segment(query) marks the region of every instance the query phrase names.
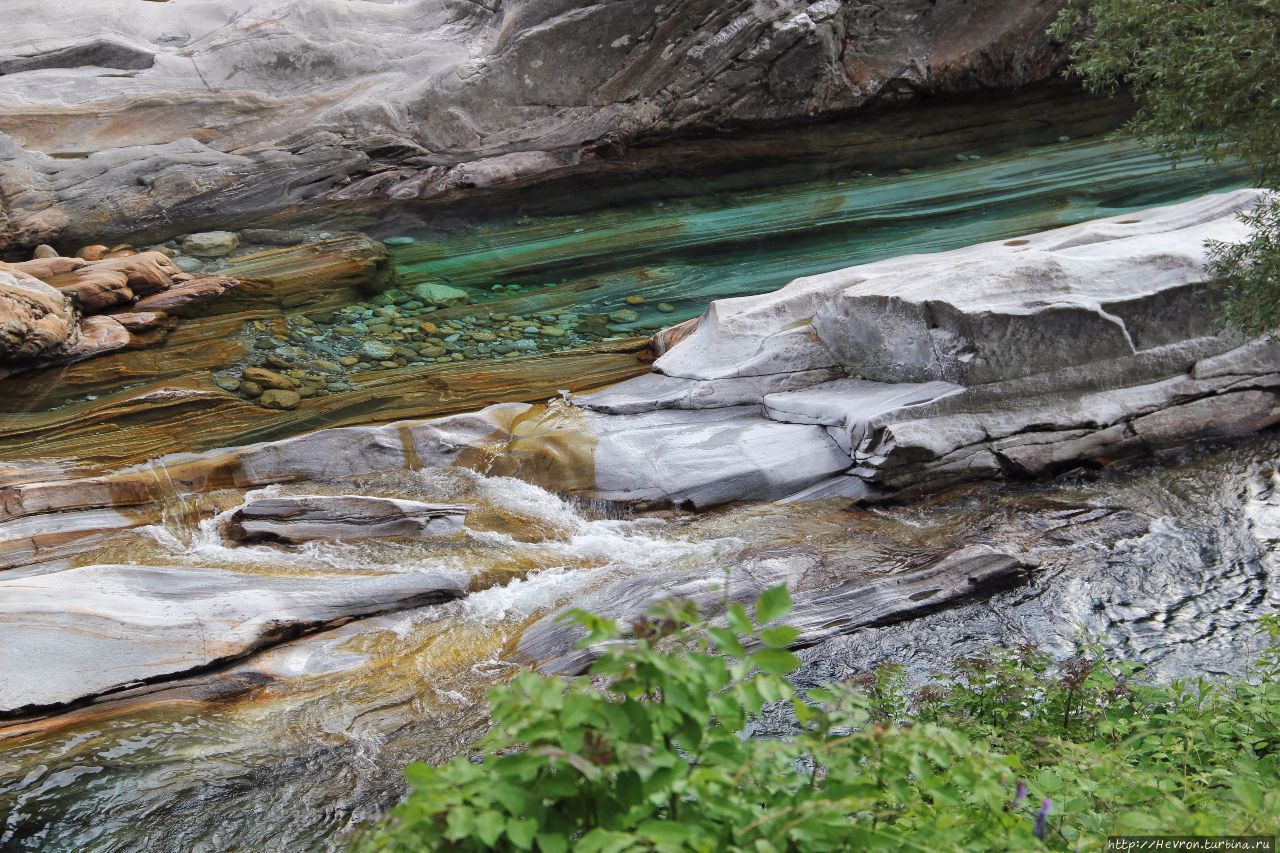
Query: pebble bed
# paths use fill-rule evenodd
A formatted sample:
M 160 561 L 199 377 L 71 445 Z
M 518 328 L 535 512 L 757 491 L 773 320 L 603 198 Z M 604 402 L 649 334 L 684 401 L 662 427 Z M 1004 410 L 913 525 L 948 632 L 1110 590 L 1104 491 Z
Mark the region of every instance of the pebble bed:
M 619 340 L 655 331 L 664 324 L 637 325 L 642 316 L 635 308 L 646 303 L 642 296 L 627 296 L 617 310 L 604 314 L 587 314 L 565 310 L 518 314 L 501 311 L 505 298 L 556 286 L 555 282 L 538 285 L 494 284 L 486 288 L 459 288 L 437 281 L 422 281 L 390 289 L 379 295 L 330 312 L 290 315 L 282 326 L 252 323 L 253 353 L 246 363 L 217 372 L 214 379 L 221 388 L 270 409 L 293 409 L 304 399 L 356 389 L 352 377 L 361 372 L 472 361 L 510 359 L 562 351 L 602 341 Z M 465 316 L 433 321 L 432 315 L 444 308 L 472 307 Z M 655 307 L 663 314 L 677 310 L 664 302 Z M 392 237 L 387 245 L 398 245 Z

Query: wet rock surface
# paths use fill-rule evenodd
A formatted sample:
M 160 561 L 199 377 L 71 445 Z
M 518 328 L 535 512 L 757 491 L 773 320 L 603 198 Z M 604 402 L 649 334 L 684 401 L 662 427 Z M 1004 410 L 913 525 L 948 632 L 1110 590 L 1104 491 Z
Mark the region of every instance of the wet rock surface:
M 52 27 L 45 4 L 21 0 L 0 49 L 0 111 L 7 134 L 0 145 L 0 185 L 10 202 L 0 232 L 0 246 L 12 247 L 285 207 L 316 198 L 429 198 L 526 183 L 546 176 L 605 167 L 628 143 L 686 133 L 840 115 L 873 104 L 899 103 L 927 96 L 1013 88 L 1054 75 L 1066 49 L 1044 34 L 1060 0 L 842 2 L 723 4 L 711 0 L 570 8 L 557 0 L 526 0 L 498 7 L 427 0 L 398 4 L 357 4 L 327 0 L 306 9 L 275 0 L 251 7 L 220 0 L 193 11 L 173 2 L 123 6 L 113 0 L 88 0 Z M 114 121 L 91 124 L 83 119 L 109 109 Z M 103 31 L 129 35 L 104 41 Z
M 98 565 L 0 581 L 0 716 L 51 706 L 64 705 L 141 683 L 169 677 L 233 659 L 286 638 L 357 617 L 459 598 L 468 584 L 463 576 L 447 572 L 418 572 L 385 576 L 265 577 L 224 570 L 130 565 Z
M 712 575 L 673 574 L 630 578 L 599 590 L 574 606 L 625 624 L 644 617 L 664 600 L 691 601 L 712 624 L 721 624 L 724 611 L 732 602 L 748 606 L 768 587 L 785 584 L 791 591 L 795 607 L 785 622 L 801 631 L 795 646 L 804 647 L 868 627 L 896 623 L 1026 582 L 1031 565 L 1026 557 L 976 545 L 962 548 L 923 568 L 876 579 L 859 578 L 824 587 L 820 560 L 811 553 L 782 554 L 749 562 L 730 571 Z M 586 632 L 565 622 L 563 611 L 542 618 L 523 632 L 517 651 L 544 672 L 571 675 L 582 674 L 601 652 L 600 648 L 575 648 Z
M 81 250 L 82 257 L 63 257 L 45 250 L 28 262 L 0 264 L 0 379 L 18 373 L 79 361 L 128 347 L 142 348 L 162 341 L 173 325 L 153 319 L 141 320 L 140 316 L 158 317 L 158 313 L 184 315 L 240 284 L 234 278 L 194 278 L 177 267 L 165 253 L 158 251 L 137 252 L 125 245 L 111 251 L 99 245 Z M 114 312 L 127 318 L 127 325 L 111 317 Z
M 226 526 L 227 536 L 238 542 L 279 542 L 293 544 L 322 539 L 356 539 L 401 536 L 437 536 L 461 531 L 466 517 L 467 507 L 352 495 L 332 496 L 310 495 L 258 498 L 230 515 Z
M 797 280 L 776 293 L 713 303 L 692 331 L 654 362 L 661 379 L 649 376 L 575 401 L 590 411 L 586 428 L 601 437 L 597 493 L 611 498 L 691 500 L 694 506 L 774 492 L 746 476 L 699 495 L 664 479 L 667 462 L 687 471 L 681 443 L 703 448 L 705 469 L 729 471 L 741 462 L 764 473 L 771 463 L 713 438 L 731 422 L 743 433 L 803 424 L 843 453 L 850 466 L 828 480 L 788 464 L 787 469 L 810 482 L 795 499 L 836 495 L 869 499 L 913 496 L 966 480 L 1051 474 L 1072 466 L 1155 452 L 1190 439 L 1248 434 L 1279 422 L 1280 361 L 1268 340 L 1247 342 L 1222 326 L 1203 289 L 1206 241 L 1239 239 L 1243 232 L 1235 213 L 1250 208 L 1259 192 L 1248 190 L 936 255 L 908 256 Z M 606 452 L 614 434 L 626 435 L 627 454 Z M 849 377 L 795 387 L 834 369 Z M 647 408 L 638 399 L 659 386 L 664 390 Z M 727 407 L 731 392 L 733 404 L 755 402 L 759 410 Z M 760 392 L 754 400 L 727 389 L 750 389 Z M 707 409 L 697 401 L 719 400 L 725 408 Z M 799 455 L 810 460 L 823 457 L 816 449 Z M 661 414 L 662 430 L 648 427 Z

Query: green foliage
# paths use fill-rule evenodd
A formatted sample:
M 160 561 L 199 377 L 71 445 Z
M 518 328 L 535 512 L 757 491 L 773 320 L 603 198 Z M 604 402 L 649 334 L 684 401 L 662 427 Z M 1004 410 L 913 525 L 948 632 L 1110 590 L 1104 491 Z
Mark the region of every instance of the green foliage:
M 587 678 L 568 680 L 525 673 L 490 693 L 494 726 L 481 743 L 478 764 L 460 757 L 439 768 L 416 763 L 406 771 L 414 792 L 363 846 L 386 850 L 696 851 L 1036 849 L 1097 849 L 1108 833 L 1271 833 L 1280 819 L 1280 622 L 1268 621 L 1274 644 L 1256 665 L 1256 682 L 1236 681 L 1144 685 L 1133 680 L 1134 666 L 1107 663 L 1096 647 L 1081 644 L 1076 656 L 1061 665 L 1029 646 L 957 662 L 954 673 L 910 697 L 901 669 L 885 665 L 850 683 L 797 694 L 785 677 L 799 663 L 787 648 L 798 632 L 773 623 L 791 610 L 785 589 L 761 595 L 752 620 L 740 605 L 731 607 L 724 626 L 702 627 L 690 607 L 673 604 L 624 630 L 609 620 L 579 612 L 572 618 L 589 633 L 583 643 L 606 649 Z M 785 738 L 745 737 L 744 727 L 767 706 L 792 711 L 795 726 Z
M 1216 161 L 1234 157 L 1256 171 L 1259 186 L 1280 189 L 1280 0 L 1072 0 L 1050 30 L 1056 37 L 1072 41 L 1072 67 L 1095 92 L 1129 88 L 1139 108 L 1127 129 L 1173 158 L 1193 155 Z M 1280 327 L 1280 201 L 1273 198 L 1245 218 L 1254 231 L 1254 238 L 1238 245 L 1214 245 L 1211 270 L 1226 290 L 1228 319 L 1251 333 Z

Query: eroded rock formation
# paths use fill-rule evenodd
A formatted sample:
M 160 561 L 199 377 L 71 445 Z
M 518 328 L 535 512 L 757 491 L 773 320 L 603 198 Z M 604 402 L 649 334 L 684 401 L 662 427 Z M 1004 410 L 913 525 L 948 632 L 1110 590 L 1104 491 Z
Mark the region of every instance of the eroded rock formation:
M 432 536 L 456 532 L 462 529 L 467 507 L 355 495 L 326 496 L 320 495 L 288 495 L 255 499 L 233 513 L 226 526 L 227 536 L 239 542 L 279 542 L 293 544 L 314 540 L 366 538 L 396 536 Z
M 1004 553 L 988 546 L 974 545 L 958 550 L 918 570 L 877 578 L 856 578 L 832 586 L 813 571 L 818 560 L 811 554 L 770 555 L 735 567 L 727 576 L 724 572 L 706 573 L 672 572 L 665 576 L 632 577 L 605 586 L 573 606 L 627 624 L 646 616 L 663 601 L 691 601 L 709 621 L 718 622 L 731 602 L 749 606 L 765 588 L 785 584 L 791 591 L 795 605 L 786 622 L 800 631 L 794 645 L 806 646 L 865 627 L 901 621 L 1024 582 L 1035 563 L 1023 555 Z M 522 633 L 517 652 L 545 672 L 572 675 L 583 673 L 600 653 L 600 648 L 577 648 L 586 631 L 564 620 L 567 608 L 541 618 Z
M 316 198 L 428 198 L 578 169 L 634 141 L 768 122 L 810 120 L 932 95 L 1014 87 L 1052 76 L 1064 53 L 1044 32 L 1062 0 L 887 0 L 871 3 L 836 0 L 672 0 L 581 5 L 557 0 L 519 0 L 495 5 L 454 0 L 413 0 L 405 3 L 261 0 L 248 4 L 217 0 L 199 5 L 84 0 L 51 28 L 47 2 L 18 0 L 0 48 L 0 187 L 7 201 L 0 222 L 0 249 L 284 207 Z
M 396 470 L 457 465 L 528 480 L 557 491 L 623 502 L 704 507 L 737 500 L 799 499 L 838 495 L 869 501 L 918 495 L 970 480 L 1036 476 L 1157 452 L 1197 438 L 1239 436 L 1280 422 L 1280 345 L 1268 338 L 1249 341 L 1219 326 L 1217 309 L 1205 302 L 1205 239 L 1237 240 L 1244 226 L 1235 216 L 1258 200 L 1258 190 L 1242 190 L 1130 215 L 937 254 L 903 257 L 803 279 L 769 295 L 715 301 L 694 330 L 656 361 L 652 373 L 576 399 L 537 406 L 515 402 L 433 420 L 327 430 L 230 450 L 173 456 L 99 477 L 48 480 L 27 476 L 0 490 L 0 561 L 15 566 L 66 555 L 112 531 L 151 522 L 167 500 L 184 493 L 285 482 L 358 477 Z
M 50 706 L 58 706 L 229 661 L 282 640 L 364 616 L 460 598 L 467 590 L 468 578 L 455 572 L 416 572 L 392 575 L 352 575 L 321 577 L 271 577 L 216 569 L 160 566 L 94 565 L 29 577 L 0 580 L 0 717 Z
M 1240 240 L 1245 229 L 1235 214 L 1254 205 L 1259 191 L 1244 190 L 1126 216 L 933 255 L 907 256 L 798 280 L 773 294 L 713 302 L 693 332 L 654 363 L 656 375 L 578 399 L 589 412 L 584 429 L 596 436 L 596 494 L 617 499 L 666 501 L 700 506 L 749 497 L 783 497 L 801 479 L 812 483 L 793 498 L 839 494 L 867 499 L 918 494 L 967 480 L 1046 474 L 1076 465 L 1150 453 L 1193 438 L 1247 434 L 1279 421 L 1280 346 L 1266 338 L 1247 342 L 1225 327 L 1205 285 L 1206 240 Z M 683 456 L 697 446 L 699 472 L 693 472 Z
M 93 250 L 93 261 L 78 257 L 64 257 L 42 250 L 30 261 L 0 265 L 0 379 L 20 372 L 69 363 L 133 346 L 142 347 L 159 342 L 173 325 L 168 315 L 212 300 L 240 283 L 229 277 L 195 277 L 182 271 L 168 256 L 158 251 L 137 252 L 124 249 L 105 257 Z

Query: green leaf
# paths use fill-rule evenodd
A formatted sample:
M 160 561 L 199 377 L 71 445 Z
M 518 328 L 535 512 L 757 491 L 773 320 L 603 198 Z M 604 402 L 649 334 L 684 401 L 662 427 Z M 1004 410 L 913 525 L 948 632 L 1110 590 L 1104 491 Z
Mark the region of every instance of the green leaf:
M 758 636 L 762 643 L 771 648 L 788 648 L 796 639 L 800 633 L 799 629 L 785 625 L 780 625 L 761 631 Z
M 708 633 L 712 638 L 720 652 L 731 657 L 740 658 L 745 657 L 745 651 L 735 632 L 728 629 L 712 627 L 707 629 Z
M 506 823 L 506 832 L 508 837 L 515 846 L 522 850 L 528 850 L 532 848 L 533 841 L 537 831 L 537 825 L 532 821 L 514 817 L 508 819 Z
M 642 836 L 654 841 L 680 845 L 687 843 L 696 835 L 690 826 L 670 820 L 663 821 L 651 819 L 643 822 L 637 829 L 637 833 Z
M 568 839 L 564 835 L 557 833 L 538 833 L 536 837 L 538 848 L 541 853 L 566 853 L 569 847 Z
M 753 630 L 753 626 L 744 607 L 740 604 L 735 602 L 729 608 L 727 612 L 727 617 L 729 624 L 733 631 L 740 635 L 745 635 L 750 634 Z
M 767 589 L 760 594 L 755 605 L 755 620 L 758 625 L 765 625 L 791 612 L 792 608 L 792 600 L 785 585 L 779 585 Z
M 780 674 L 786 674 L 795 670 L 800 664 L 799 659 L 792 653 L 783 649 L 763 649 L 753 654 L 750 658 L 751 662 L 764 672 Z
M 483 811 L 475 817 L 475 834 L 486 846 L 493 847 L 502 835 L 505 829 L 505 822 L 500 814 L 494 811 Z

